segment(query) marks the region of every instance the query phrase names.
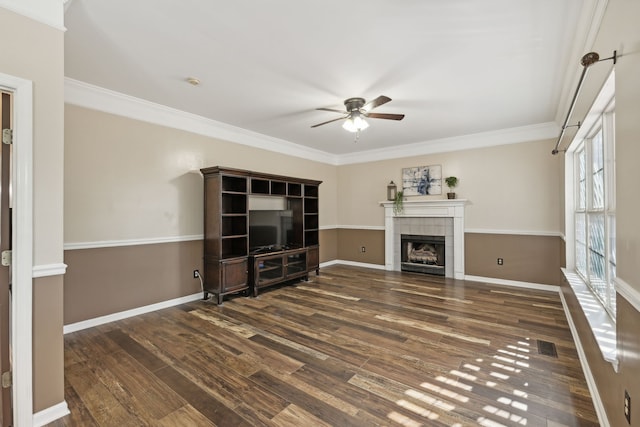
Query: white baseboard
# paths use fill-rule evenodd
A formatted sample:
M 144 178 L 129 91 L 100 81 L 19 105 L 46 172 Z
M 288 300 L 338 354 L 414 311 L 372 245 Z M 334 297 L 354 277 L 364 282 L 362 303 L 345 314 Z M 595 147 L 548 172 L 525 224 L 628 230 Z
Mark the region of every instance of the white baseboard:
M 571 314 L 563 294 L 560 290 L 559 294 L 563 307 L 564 311 L 573 339 L 585 377 L 593 402 L 599 422 L 602 427 L 610 427 L 604 406 L 599 394 L 598 389 L 590 368 L 575 325 L 572 318 Z
M 542 284 L 530 282 L 517 281 L 502 279 L 477 276 L 469 275 L 465 275 L 464 279 L 466 280 L 507 286 L 524 288 L 531 289 L 554 292 L 559 292 L 561 287 L 554 285 Z
M 201 299 L 203 295 L 202 293 L 198 293 L 166 301 L 132 309 L 99 317 L 63 326 L 63 333 L 66 334 L 93 327 L 119 320 L 155 311 L 166 308 Z
M 346 265 L 359 267 L 376 269 L 381 270 L 385 270 L 385 265 L 381 264 L 376 264 L 357 262 L 353 261 L 341 260 L 334 260 L 326 262 L 320 264 L 320 267 L 327 267 L 333 265 Z
M 33 414 L 33 426 L 38 427 L 43 426 L 52 422 L 69 414 L 70 414 L 66 400 L 55 405 Z

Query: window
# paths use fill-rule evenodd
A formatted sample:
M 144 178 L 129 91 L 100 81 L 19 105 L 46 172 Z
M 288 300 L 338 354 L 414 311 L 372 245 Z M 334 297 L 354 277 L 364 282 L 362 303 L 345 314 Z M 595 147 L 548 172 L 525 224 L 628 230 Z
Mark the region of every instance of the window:
M 603 112 L 597 115 L 584 137 L 578 141 L 573 152 L 574 177 L 574 245 L 575 269 L 612 318 L 615 319 L 616 309 L 616 298 L 614 282 L 616 274 L 615 229 L 615 198 L 614 119 L 614 102 L 612 98 L 606 105 Z

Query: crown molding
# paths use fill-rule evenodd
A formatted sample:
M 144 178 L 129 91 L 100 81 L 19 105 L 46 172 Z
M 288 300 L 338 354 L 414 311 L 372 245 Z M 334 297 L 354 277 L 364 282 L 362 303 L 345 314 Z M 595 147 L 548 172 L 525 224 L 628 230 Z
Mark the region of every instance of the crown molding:
M 8 10 L 59 30 L 66 31 L 64 24 L 64 8 L 66 1 L 62 0 L 0 0 L 0 7 Z
M 338 155 L 329 153 L 243 129 L 196 115 L 69 78 L 65 78 L 65 102 L 74 105 L 186 131 L 205 136 L 319 162 L 336 166 L 455 151 L 549 139 L 557 136 L 560 128 L 555 122 L 551 122 L 487 132 L 433 140 L 381 149 Z
M 261 134 L 213 120 L 197 115 L 96 86 L 70 78 L 65 78 L 65 102 L 71 104 L 108 113 L 185 131 L 205 136 L 310 160 L 335 165 L 338 158 L 332 154 Z
M 346 154 L 339 157 L 338 165 L 362 163 L 399 158 L 465 150 L 533 141 L 545 140 L 556 137 L 560 129 L 556 122 L 543 123 L 520 127 L 510 128 L 494 131 L 459 136 L 432 140 L 386 148 Z

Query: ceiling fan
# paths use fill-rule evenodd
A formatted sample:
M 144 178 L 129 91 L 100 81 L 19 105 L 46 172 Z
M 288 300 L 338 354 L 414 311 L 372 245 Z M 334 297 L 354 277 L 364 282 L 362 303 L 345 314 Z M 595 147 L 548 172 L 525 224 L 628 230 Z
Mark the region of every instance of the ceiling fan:
M 405 114 L 372 113 L 371 110 L 391 101 L 391 98 L 382 95 L 366 103 L 364 98 L 357 97 L 346 99 L 344 103 L 346 111 L 327 108 L 317 108 L 317 110 L 335 112 L 344 114 L 344 116 L 324 122 L 311 126 L 313 128 L 336 121 L 346 119 L 343 128 L 351 132 L 359 132 L 367 128 L 369 125 L 363 118 L 370 118 L 394 120 L 402 120 Z

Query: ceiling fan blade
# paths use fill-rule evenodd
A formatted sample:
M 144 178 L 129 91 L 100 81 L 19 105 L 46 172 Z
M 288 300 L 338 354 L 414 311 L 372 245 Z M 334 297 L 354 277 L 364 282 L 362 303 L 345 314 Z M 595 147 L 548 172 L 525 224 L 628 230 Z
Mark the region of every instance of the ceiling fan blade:
M 347 114 L 347 112 L 343 110 L 332 109 L 328 108 L 318 108 L 315 110 L 325 111 L 334 112 L 343 114 Z
M 402 120 L 405 116 L 404 114 L 400 114 L 378 113 L 369 113 L 364 115 L 369 118 L 383 119 L 396 120 Z
M 366 103 L 362 108 L 362 110 L 369 111 L 379 106 L 389 102 L 391 101 L 391 98 L 390 98 L 386 96 L 382 95 Z
M 314 125 L 311 126 L 311 128 L 319 127 L 319 126 L 323 125 L 340 120 L 342 120 L 349 116 L 343 116 L 345 117 L 341 117 L 327 121 Z

